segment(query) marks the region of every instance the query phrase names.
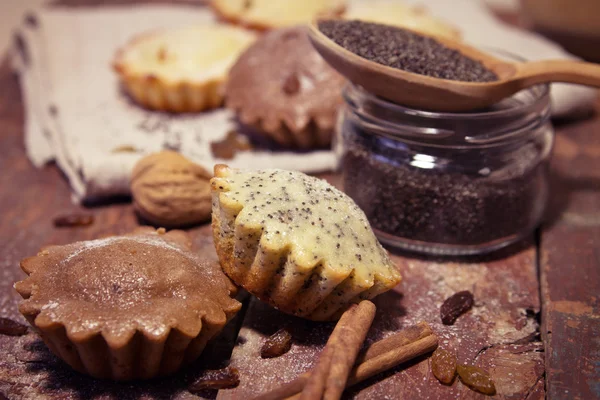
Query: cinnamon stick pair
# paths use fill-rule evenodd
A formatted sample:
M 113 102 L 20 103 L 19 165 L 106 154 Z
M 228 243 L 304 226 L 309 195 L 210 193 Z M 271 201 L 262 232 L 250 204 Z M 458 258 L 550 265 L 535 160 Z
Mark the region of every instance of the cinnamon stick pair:
M 427 323 L 421 322 L 372 344 L 363 352 L 356 357 L 356 361 L 345 383 L 346 388 L 405 362 L 432 351 L 437 347 L 438 339 Z M 316 368 L 311 372 L 304 373 L 294 380 L 271 391 L 258 396 L 253 400 L 277 400 L 291 398 L 296 399 L 300 397 L 299 393 L 304 391 L 313 375 L 325 357 L 332 357 L 325 354 L 332 338 L 330 338 L 320 358 Z M 335 392 L 331 388 L 329 393 L 341 393 L 337 385 Z M 340 319 L 338 326 L 348 321 Z M 340 374 L 334 372 L 333 376 L 340 378 Z M 317 378 L 322 382 L 322 378 Z

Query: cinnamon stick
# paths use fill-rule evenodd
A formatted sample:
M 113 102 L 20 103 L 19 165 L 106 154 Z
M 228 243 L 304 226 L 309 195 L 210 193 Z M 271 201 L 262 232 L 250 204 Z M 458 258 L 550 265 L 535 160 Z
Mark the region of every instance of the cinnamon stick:
M 367 379 L 381 372 L 388 370 L 395 366 L 432 351 L 438 346 L 438 338 L 434 335 L 430 335 L 414 342 L 385 353 L 377 357 L 367 360 L 355 368 L 352 372 L 348 382 L 349 386 Z
M 372 344 L 365 349 L 357 358 L 356 365 L 358 365 L 368 360 L 379 356 L 387 352 L 414 342 L 425 337 L 434 334 L 430 327 L 426 322 L 422 321 L 417 323 Z
M 360 303 L 347 323 L 340 326 L 340 340 L 338 346 L 334 348 L 334 352 L 331 363 L 329 374 L 327 379 L 323 396 L 323 400 L 338 400 L 341 396 L 345 388 L 350 373 L 374 319 L 376 310 L 376 306 L 371 302 L 365 300 Z
M 351 369 L 355 362 L 357 355 L 375 316 L 376 306 L 371 302 L 366 300 L 350 307 L 342 316 L 336 325 L 326 345 L 301 394 L 300 400 L 312 400 L 324 398 L 326 400 L 338 400 L 345 387 Z
M 421 322 L 387 337 L 372 344 L 358 356 L 354 369 L 350 374 L 346 387 L 356 384 L 390 368 L 403 363 L 434 350 L 437 346 L 437 338 L 427 323 Z M 266 393 L 257 396 L 254 400 L 279 400 L 291 397 L 295 399 L 300 396 L 294 396 L 302 391 L 309 379 L 312 372 L 308 371 L 294 380 Z M 393 354 L 391 358 L 381 357 L 389 353 Z M 376 363 L 366 363 L 378 359 Z M 376 365 L 381 362 L 384 367 Z

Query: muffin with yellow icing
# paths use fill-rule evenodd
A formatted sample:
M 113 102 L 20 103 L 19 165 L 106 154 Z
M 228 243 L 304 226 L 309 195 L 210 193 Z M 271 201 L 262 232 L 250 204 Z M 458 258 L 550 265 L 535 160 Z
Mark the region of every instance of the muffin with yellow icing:
M 211 4 L 216 13 L 223 19 L 246 26 L 263 30 L 292 26 L 298 24 L 310 22 L 314 17 L 330 17 L 338 15 L 344 11 L 346 4 L 346 0 L 212 0 Z
M 223 165 L 217 165 L 211 184 L 213 203 L 213 237 L 223 271 L 235 282 L 262 300 L 287 313 L 314 320 L 336 320 L 348 306 L 361 300 L 371 298 L 396 286 L 402 279 L 387 253 L 376 239 L 364 214 L 349 197 L 323 180 L 297 172 L 273 169 L 252 172 L 235 170 Z
M 223 88 L 229 69 L 241 52 L 255 40 L 255 35 L 249 31 L 228 25 L 216 24 L 208 24 L 145 34 L 135 38 L 118 51 L 113 64 L 123 86 L 130 96 L 139 104 L 150 109 L 174 112 L 196 112 L 221 106 L 223 99 Z

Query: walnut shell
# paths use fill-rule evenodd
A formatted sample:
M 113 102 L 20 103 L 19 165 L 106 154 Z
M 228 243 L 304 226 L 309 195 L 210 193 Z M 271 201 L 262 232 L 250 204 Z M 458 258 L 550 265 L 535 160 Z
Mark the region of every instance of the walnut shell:
M 135 165 L 131 177 L 131 190 L 134 206 L 139 215 L 153 224 L 173 228 L 209 221 L 211 216 L 211 203 L 210 180 L 212 174 L 199 165 L 193 163 L 179 153 L 171 151 L 163 151 L 146 156 Z

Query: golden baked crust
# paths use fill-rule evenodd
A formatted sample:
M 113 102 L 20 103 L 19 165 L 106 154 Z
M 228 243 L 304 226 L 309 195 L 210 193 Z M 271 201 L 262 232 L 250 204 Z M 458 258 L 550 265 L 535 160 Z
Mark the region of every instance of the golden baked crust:
M 210 181 L 213 198 L 213 231 L 214 241 L 222 268 L 233 281 L 254 295 L 284 312 L 314 320 L 329 320 L 338 318 L 349 305 L 373 297 L 394 287 L 400 280 L 400 275 L 387 254 L 375 237 L 364 214 L 350 198 L 324 181 L 298 172 L 275 170 L 248 172 L 235 170 L 220 165 L 215 167 L 215 177 Z
M 226 106 L 235 111 L 240 121 L 285 147 L 308 149 L 330 146 L 338 108 L 342 103 L 341 93 L 346 80 L 327 64 L 311 45 L 306 27 L 300 26 L 272 31 L 265 35 L 245 51 L 231 69 L 225 91 Z
M 120 78 L 123 87 L 136 102 L 145 107 L 157 110 L 176 112 L 196 112 L 221 106 L 223 98 L 223 87 L 229 69 L 242 51 L 254 41 L 255 36 L 252 32 L 232 26 L 220 24 L 208 24 L 174 30 L 148 33 L 136 37 L 117 52 L 113 65 Z
M 190 238 L 182 230 L 165 233 L 164 229 L 140 228 L 131 234 L 44 248 L 36 256 L 24 259 L 20 267 L 30 276 L 15 284 L 15 288 L 25 300 L 19 306 L 20 311 L 52 351 L 77 371 L 99 378 L 119 380 L 144 379 L 170 374 L 198 357 L 207 343 L 242 306 L 231 297 L 231 283 L 216 263 L 204 261 L 192 252 Z
M 396 26 L 413 30 L 430 35 L 439 36 L 455 40 L 461 40 L 460 30 L 456 27 L 442 20 L 431 15 L 426 8 L 406 5 L 400 2 L 374 1 L 353 4 L 342 17 L 346 19 L 355 19 L 383 24 Z
M 299 0 L 295 1 L 289 0 L 212 0 L 211 5 L 219 17 L 229 22 L 256 29 L 265 30 L 291 26 L 309 22 L 316 17 L 331 17 L 339 15 L 345 10 L 347 0 Z

